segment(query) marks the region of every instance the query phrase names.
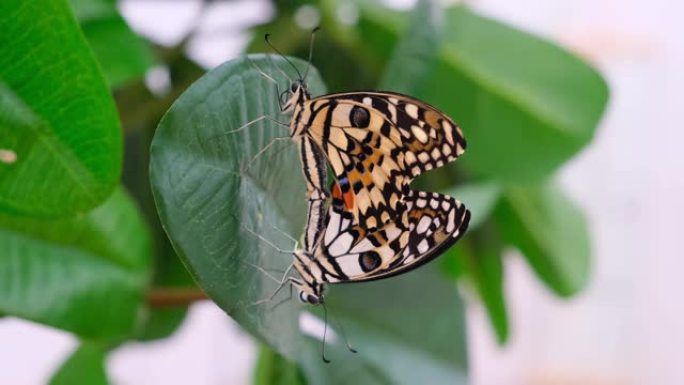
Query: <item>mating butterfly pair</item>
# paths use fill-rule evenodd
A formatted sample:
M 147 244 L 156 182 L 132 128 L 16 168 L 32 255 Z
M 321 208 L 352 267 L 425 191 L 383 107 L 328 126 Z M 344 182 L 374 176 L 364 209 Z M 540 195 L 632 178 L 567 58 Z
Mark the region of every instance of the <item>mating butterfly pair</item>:
M 455 242 L 466 231 L 471 213 L 462 204 L 450 196 L 409 190 L 409 183 L 421 173 L 454 160 L 464 152 L 466 144 L 462 132 L 451 119 L 432 106 L 405 95 L 385 92 L 359 92 L 332 94 L 311 98 L 305 82 L 308 66 L 303 77 L 292 63 L 298 78 L 280 96 L 279 102 L 282 113 L 291 113 L 290 135 L 299 144 L 303 171 L 306 180 L 309 208 L 304 237 L 304 249 L 295 251 L 292 266 L 300 277 L 284 277 L 283 284 L 289 283 L 298 289 L 300 300 L 314 305 L 322 303 L 324 284 L 378 280 L 407 272 L 435 258 Z M 327 179 L 327 163 L 335 176 L 331 195 L 325 187 Z

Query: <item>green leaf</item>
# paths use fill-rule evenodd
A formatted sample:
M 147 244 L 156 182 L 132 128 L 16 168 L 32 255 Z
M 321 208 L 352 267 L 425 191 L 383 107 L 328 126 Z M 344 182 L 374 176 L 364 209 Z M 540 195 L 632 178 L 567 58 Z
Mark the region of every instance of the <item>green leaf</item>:
M 414 11 L 408 26 L 401 39 L 397 45 L 385 69 L 379 88 L 383 90 L 398 92 L 411 95 L 419 88 L 419 84 L 429 73 L 439 57 L 441 41 L 444 33 L 444 18 L 443 9 L 436 0 L 421 0 Z
M 520 250 L 540 278 L 548 287 L 561 296 L 570 296 L 576 293 L 587 284 L 589 272 L 590 251 L 589 236 L 586 221 L 580 209 L 558 188 L 548 185 L 532 187 L 511 187 L 507 189 L 501 202 L 497 207 L 495 213 L 496 222 L 505 239 Z
M 253 385 L 305 385 L 307 383 L 299 367 L 294 363 L 289 361 L 281 355 L 265 346 L 261 346 L 259 355 L 254 374 Z
M 447 190 L 446 194 L 453 196 L 462 201 L 471 212 L 471 219 L 468 231 L 457 247 L 453 247 L 447 251 L 442 259 L 442 267 L 449 277 L 456 279 L 467 279 L 477 293 L 487 312 L 498 341 L 501 345 L 507 341 L 509 333 L 509 325 L 503 290 L 502 243 L 487 225 L 488 221 L 502 194 L 502 188 L 493 182 L 475 182 L 458 186 Z
M 552 172 L 590 142 L 608 99 L 608 87 L 598 73 L 584 62 L 552 43 L 490 19 L 479 16 L 462 6 L 449 8 L 446 14 L 447 23 L 441 61 L 425 80 L 416 95 L 440 107 L 462 126 L 468 142 L 468 150 L 462 162 L 475 172 L 509 181 L 523 181 L 538 180 Z
M 353 354 L 343 349 L 342 333 L 338 333 L 337 342 L 328 341 L 326 346 L 331 364 L 322 363 L 320 355 L 320 341 L 308 344 L 307 355 L 301 363 L 311 384 L 352 384 L 356 383 L 401 384 L 423 384 L 428 377 L 430 384 L 467 384 L 467 358 L 464 307 L 457 292 L 456 285 L 445 280 L 439 272 L 436 263 L 403 275 L 375 282 L 332 286 L 326 300 L 330 327 L 340 331 L 339 324 L 344 328 L 351 344 L 359 353 Z
M 85 338 L 119 338 L 130 334 L 135 326 L 143 295 L 148 283 L 150 244 L 146 226 L 133 203 L 124 191 L 119 189 L 102 205 L 88 213 L 57 220 L 44 220 L 0 215 L 0 312 L 67 330 Z
M 89 342 L 83 342 L 62 365 L 59 370 L 55 373 L 50 381 L 50 385 L 105 385 L 109 384 L 105 368 L 105 362 L 106 354 L 108 349 L 100 344 Z
M 551 173 L 590 142 L 607 103 L 608 91 L 606 83 L 592 67 L 556 45 L 496 21 L 479 16 L 464 6 L 449 7 L 444 13 L 445 24 L 441 29 L 430 24 L 428 1 L 415 11 L 409 27 L 399 28 L 385 20 L 390 13 L 394 19 L 403 15 L 388 11 L 376 12 L 373 7 L 360 7 L 365 25 L 356 41 L 369 51 L 384 52 L 397 43 L 396 48 L 386 67 L 387 71 L 381 84 L 384 89 L 406 92 L 440 108 L 461 126 L 468 142 L 468 150 L 458 165 L 464 165 L 472 172 L 506 181 L 537 181 Z M 391 56 L 376 55 L 381 59 Z
M 488 314 L 490 322 L 497 338 L 498 343 L 502 345 L 507 342 L 509 335 L 509 322 L 504 295 L 502 254 L 503 243 L 490 224 L 475 230 L 471 228 L 462 241 L 461 247 L 451 248 L 443 258 L 444 262 L 442 266 L 447 275 L 455 279 L 465 278 L 475 291 Z
M 238 131 L 233 131 L 264 114 L 286 122 L 288 118 L 278 114 L 277 92 L 274 85 L 257 72 L 255 65 L 280 81 L 280 91 L 289 85 L 279 70 L 292 74 L 293 70 L 283 59 L 275 57 L 270 60 L 263 55 L 252 55 L 253 64 L 244 59 L 230 61 L 209 72 L 190 87 L 174 104 L 163 118 L 156 132 L 151 149 L 151 183 L 159 215 L 176 251 L 201 287 L 218 305 L 247 330 L 288 358 L 295 359 L 300 339 L 297 326 L 298 304 L 293 300 L 271 309 L 281 297 L 277 297 L 272 304 L 258 305 L 253 303 L 269 296 L 278 285 L 256 268 L 267 269 L 278 278 L 283 274 L 273 269 L 283 270 L 293 261 L 290 253 L 281 254 L 255 236 L 253 232 L 287 250 L 293 250 L 292 242 L 281 234 L 280 230 L 299 236 L 306 211 L 304 185 L 297 147 L 289 138 L 289 130 L 265 119 Z M 307 79 L 311 93 L 317 96 L 325 91 L 316 71 L 312 68 Z M 301 71 L 307 64 L 303 61 L 291 58 Z
M 103 72 L 111 87 L 116 88 L 128 82 L 142 77 L 145 73 L 154 63 L 153 55 L 147 43 L 132 31 L 118 12 L 114 1 L 104 0 L 70 0 L 73 8 L 82 30 L 102 68 Z
M 7 0 L 0 3 L 0 117 L 0 149 L 13 153 L 14 162 L 0 162 L 0 211 L 46 216 L 62 215 L 87 211 L 101 203 L 109 196 L 118 182 L 121 170 L 122 145 L 121 132 L 114 104 L 92 53 L 89 49 L 65 0 L 49 0 L 34 2 Z

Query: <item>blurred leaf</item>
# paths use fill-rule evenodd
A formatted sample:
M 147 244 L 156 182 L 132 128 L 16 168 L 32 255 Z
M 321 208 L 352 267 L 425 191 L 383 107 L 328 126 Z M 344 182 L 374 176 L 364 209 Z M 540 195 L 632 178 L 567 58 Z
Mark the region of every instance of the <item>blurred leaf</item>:
M 504 295 L 502 254 L 503 242 L 490 226 L 484 226 L 474 231 L 471 228 L 462 241 L 462 246 L 450 249 L 444 257 L 445 262 L 442 266 L 448 276 L 457 279 L 466 278 L 474 289 L 488 314 L 490 322 L 494 330 L 499 344 L 504 344 L 509 338 L 509 323 Z
M 588 279 L 590 254 L 589 237 L 586 221 L 583 214 L 565 194 L 561 189 L 546 185 L 535 187 L 510 187 L 504 192 L 504 197 L 495 212 L 496 222 L 505 239 L 519 249 L 524 255 L 536 273 L 553 291 L 562 296 L 573 295 L 586 285 Z
M 382 2 L 375 0 L 358 0 L 347 2 L 355 5 L 353 7 L 358 13 L 358 19 L 355 24 L 345 25 L 340 23 L 337 14 L 340 10 L 341 2 L 327 0 L 326 13 L 329 17 L 325 19 L 335 26 L 335 30 L 328 33 L 357 54 L 365 67 L 371 69 L 380 74 L 383 70 L 388 60 L 394 55 L 396 45 L 399 40 L 399 35 L 409 24 L 409 12 L 400 12 L 387 8 Z
M 300 235 L 306 210 L 304 185 L 297 148 L 289 138 L 288 130 L 267 120 L 262 120 L 242 130 L 231 133 L 253 119 L 266 114 L 284 121 L 289 119 L 279 115 L 276 90 L 247 60 L 237 59 L 224 64 L 209 72 L 190 87 L 174 104 L 161 121 L 154 138 L 151 150 L 151 182 L 159 215 L 176 251 L 201 287 L 218 305 L 247 330 L 287 357 L 295 359 L 300 339 L 297 326 L 298 304 L 293 300 L 271 310 L 272 304 L 256 306 L 255 302 L 270 295 L 278 285 L 254 266 L 270 270 L 278 278 L 281 274 L 273 269 L 283 270 L 292 262 L 292 255 L 280 254 L 249 231 L 251 230 L 285 249 L 292 250 L 292 244 L 275 227 L 291 234 Z M 289 86 L 276 66 L 287 72 L 293 71 L 282 58 L 253 55 L 251 60 L 267 73 L 281 81 L 281 90 Z M 309 73 L 309 88 L 313 94 L 322 94 L 324 89 L 314 68 Z M 307 63 L 292 57 L 293 62 L 303 69 Z
M 335 31 L 330 29 L 331 25 L 323 21 L 323 29 L 316 34 L 312 60 L 312 64 L 316 66 L 320 74 L 328 75 L 325 80 L 328 92 L 339 92 L 351 89 L 368 88 L 375 83 L 376 73 L 360 62 L 360 56 L 358 50 L 353 47 L 346 46 Z M 267 45 L 264 39 L 264 34 L 269 33 L 273 42 L 280 51 L 299 58 L 308 59 L 311 35 L 311 31 L 299 29 L 293 16 L 279 13 L 279 17 L 264 25 L 255 28 L 252 32 L 252 39 L 247 48 L 246 52 L 254 53 L 268 52 L 273 54 L 273 49 Z
M 301 365 L 307 379 L 307 383 L 311 385 L 345 385 L 349 384 L 378 385 L 394 384 L 393 380 L 384 370 L 383 366 L 378 366 L 351 352 L 339 344 L 334 345 L 326 341 L 326 354 L 331 358 L 332 362 L 327 364 L 322 361 L 321 354 L 322 341 L 306 336 Z M 413 367 L 417 367 L 418 363 L 412 363 Z
M 86 211 L 103 202 L 118 183 L 121 169 L 121 132 L 115 108 L 97 64 L 83 37 L 65 0 L 49 0 L 34 2 L 8 0 L 0 2 L 0 112 L 0 149 L 11 150 L 17 157 L 13 163 L 0 163 L 0 210 L 33 215 L 62 215 Z
M 181 290 L 190 291 L 194 289 L 199 290 L 196 286 L 192 278 L 178 257 L 169 247 L 169 249 L 163 248 L 157 255 L 152 286 L 150 290 Z M 187 313 L 187 306 L 180 306 L 178 307 L 150 307 L 146 315 L 145 322 L 139 330 L 136 338 L 140 340 L 147 341 L 167 337 L 174 333 L 184 320 Z
M 144 86 L 137 82 L 118 91 L 119 100 L 126 99 L 126 105 L 118 104 L 123 121 L 127 122 L 125 116 L 147 116 L 142 120 L 132 124 L 129 119 L 125 140 L 125 159 L 123 168 L 122 181 L 133 198 L 137 201 L 149 227 L 153 242 L 153 275 L 147 298 L 149 306 L 141 319 L 135 338 L 144 341 L 168 337 L 180 326 L 187 312 L 187 304 L 180 300 L 172 305 L 168 304 L 161 306 L 157 303 L 150 303 L 151 297 L 159 293 L 171 293 L 199 291 L 190 275 L 173 249 L 161 225 L 155 206 L 149 179 L 149 169 L 140 167 L 141 164 L 149 164 L 150 160 L 149 152 L 154 130 L 164 113 L 172 104 L 171 95 L 163 99 L 158 99 L 149 94 Z M 130 109 L 136 100 L 140 110 Z M 172 91 L 179 95 L 182 89 Z
M 463 203 L 471 213 L 471 218 L 468 227 L 469 232 L 477 228 L 481 225 L 489 218 L 501 195 L 501 189 L 495 182 L 472 182 L 448 189 L 444 193 L 454 197 Z
M 420 83 L 429 73 L 439 57 L 441 40 L 444 33 L 444 18 L 443 9 L 436 0 L 421 0 L 416 7 L 406 30 L 393 52 L 390 60 L 385 69 L 379 88 L 383 90 L 398 92 L 410 95 L 414 93 Z
M 259 355 L 254 374 L 253 385 L 303 385 L 307 384 L 306 380 L 298 366 L 285 358 L 276 352 L 265 346 L 261 346 Z
M 596 71 L 576 57 L 553 44 L 495 21 L 478 16 L 463 6 L 448 9 L 442 60 L 425 80 L 416 95 L 442 108 L 462 126 L 468 140 L 468 150 L 462 161 L 473 171 L 505 180 L 537 180 L 549 174 L 575 154 L 591 140 L 608 98 L 608 90 L 604 81 Z
M 335 344 L 332 340 L 327 342 L 330 351 L 326 354 L 332 363 L 327 365 L 320 360 L 320 340 L 310 344 L 302 364 L 311 384 L 354 384 L 358 383 L 399 384 L 415 384 L 424 383 L 428 377 L 430 384 L 467 384 L 467 357 L 464 308 L 457 291 L 456 285 L 445 280 L 438 271 L 436 263 L 403 275 L 375 282 L 332 286 L 326 300 L 331 328 L 342 325 L 350 342 L 359 353 L 353 354 L 344 350 L 340 333 Z
M 70 331 L 84 338 L 116 339 L 129 334 L 135 326 L 143 295 L 148 283 L 150 242 L 146 227 L 134 204 L 123 190 L 118 189 L 104 204 L 88 213 L 57 220 L 43 220 L 20 217 L 0 216 L 0 311 L 9 314 Z
M 449 277 L 456 279 L 467 278 L 477 293 L 486 310 L 497 337 L 498 342 L 502 344 L 507 341 L 509 333 L 508 319 L 503 292 L 503 268 L 501 258 L 501 242 L 496 235 L 486 225 L 502 193 L 501 188 L 493 182 L 474 182 L 456 187 L 446 191 L 446 194 L 453 196 L 463 202 L 472 214 L 468 231 L 459 245 L 448 250 L 442 260 L 442 267 Z
M 392 20 L 400 20 L 404 15 L 393 11 L 376 12 L 374 7 L 363 6 L 358 30 L 360 34 L 354 41 L 364 46 L 364 52 L 377 52 L 376 61 L 391 55 L 385 53 L 399 41 L 397 48 L 387 66 L 388 72 L 382 83 L 383 88 L 406 92 L 440 108 L 457 122 L 465 132 L 470 147 L 459 164 L 463 164 L 476 173 L 508 181 L 524 181 L 539 180 L 551 173 L 588 143 L 605 108 L 608 97 L 608 88 L 601 76 L 587 64 L 556 45 L 501 23 L 479 16 L 463 6 L 448 7 L 444 15 L 446 23 L 441 35 L 425 21 L 421 31 L 419 19 L 427 20 L 425 10 L 419 7 L 408 27 L 401 27 L 402 23 L 384 21 L 388 14 Z M 439 56 L 434 55 L 430 45 L 439 43 Z
M 76 16 L 83 32 L 98 60 L 105 76 L 111 87 L 115 88 L 137 78 L 141 78 L 154 62 L 153 54 L 146 42 L 132 31 L 118 12 L 115 1 L 105 0 L 70 0 Z
M 107 348 L 96 343 L 88 342 L 83 342 L 76 350 L 62 365 L 54 375 L 50 381 L 50 385 L 105 385 L 109 384 L 106 373 L 105 366 L 105 360 Z

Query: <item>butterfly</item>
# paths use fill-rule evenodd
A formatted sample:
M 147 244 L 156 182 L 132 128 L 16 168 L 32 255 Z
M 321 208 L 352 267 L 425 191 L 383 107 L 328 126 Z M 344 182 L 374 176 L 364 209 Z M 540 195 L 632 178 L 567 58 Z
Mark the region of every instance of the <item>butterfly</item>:
M 292 286 L 298 289 L 300 300 L 308 304 L 317 305 L 323 302 L 324 287 L 328 284 L 371 281 L 387 278 L 408 272 L 434 259 L 455 243 L 466 232 L 470 218 L 470 213 L 463 204 L 451 197 L 437 193 L 421 192 L 410 190 L 405 197 L 405 209 L 397 220 L 388 222 L 378 229 L 370 231 L 355 223 L 352 213 L 346 210 L 341 189 L 333 181 L 332 202 L 328 209 L 325 228 L 313 250 L 298 250 L 294 252 L 294 260 L 292 266 L 300 277 L 286 277 Z
M 304 248 L 311 251 L 323 228 L 325 216 L 324 200 L 330 195 L 325 186 L 329 164 L 340 191 L 344 207 L 353 217 L 354 223 L 367 230 L 380 228 L 403 211 L 410 182 L 424 171 L 441 166 L 455 159 L 465 151 L 466 141 L 460 128 L 447 115 L 423 101 L 399 93 L 366 91 L 330 94 L 312 98 L 307 88 L 306 79 L 311 63 L 311 48 L 308 64 L 303 74 L 265 36 L 266 42 L 293 67 L 298 76 L 284 92 L 278 91 L 281 113 L 292 115 L 289 123 L 290 135 L 300 146 L 300 156 L 307 189 L 309 208 L 304 237 Z M 265 76 L 278 85 L 276 81 L 258 70 Z
M 326 95 L 311 99 L 304 82 L 296 81 L 291 89 L 292 94 L 284 106 L 284 111 L 293 110 L 293 117 L 290 124 L 292 136 L 301 136 L 319 148 L 330 166 L 341 191 L 344 208 L 353 214 L 354 222 L 365 228 L 371 230 L 382 226 L 400 213 L 404 204 L 404 197 L 409 191 L 409 183 L 424 171 L 441 166 L 455 159 L 465 151 L 466 143 L 460 128 L 447 116 L 425 103 L 405 95 L 385 92 L 357 92 Z
M 290 64 L 298 76 L 283 93 L 279 92 L 278 83 L 263 73 L 275 83 L 281 112 L 292 114 L 289 125 L 290 135 L 300 146 L 300 154 L 309 204 L 304 237 L 304 248 L 294 251 L 294 261 L 285 273 L 278 288 L 269 298 L 258 303 L 270 301 L 286 283 L 298 289 L 300 301 L 313 305 L 323 304 L 324 289 L 327 284 L 370 281 L 387 278 L 410 271 L 434 259 L 457 241 L 466 231 L 471 213 L 454 198 L 436 193 L 417 192 L 409 189 L 410 182 L 421 173 L 454 160 L 465 151 L 466 144 L 462 131 L 449 117 L 427 103 L 399 93 L 369 91 L 332 94 L 311 98 L 305 79 L 311 64 L 311 49 L 304 77 L 295 66 L 271 44 L 266 34 L 266 42 Z M 324 187 L 327 177 L 327 164 L 335 174 L 331 194 Z M 288 276 L 292 268 L 299 276 Z M 327 198 L 331 198 L 330 206 L 326 207 Z M 329 362 L 322 352 L 323 361 Z

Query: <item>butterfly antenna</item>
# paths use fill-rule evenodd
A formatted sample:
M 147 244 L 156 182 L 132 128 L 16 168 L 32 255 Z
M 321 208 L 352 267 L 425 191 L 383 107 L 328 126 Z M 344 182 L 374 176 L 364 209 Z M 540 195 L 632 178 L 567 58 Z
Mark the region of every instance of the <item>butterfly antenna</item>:
M 311 65 L 312 59 L 313 49 L 314 43 L 314 39 L 316 32 L 320 30 L 320 27 L 315 27 L 311 33 L 310 42 L 310 47 L 308 61 L 306 69 L 304 73 L 304 76 L 302 80 L 306 80 Z
M 293 81 L 292 78 L 290 78 L 288 74 L 279 67 L 274 64 L 272 57 L 272 55 L 267 55 L 270 65 L 276 69 L 279 73 L 280 72 L 288 81 L 290 85 Z
M 323 335 L 322 346 L 321 355 L 323 362 L 328 363 L 332 362 L 326 358 L 325 353 L 325 345 L 328 326 L 328 315 L 327 308 L 324 302 L 320 302 L 324 310 L 324 330 Z
M 337 326 L 339 327 L 340 333 L 342 336 L 345 342 L 347 348 L 350 352 L 354 353 L 358 353 L 358 351 L 351 346 L 347 338 L 346 333 L 341 323 L 337 322 L 336 325 Z
M 278 84 L 276 80 L 272 77 L 264 72 L 261 68 L 259 68 L 257 64 L 247 56 L 245 56 L 245 57 L 250 64 L 255 68 L 258 73 L 269 81 L 277 85 Z
M 289 59 L 284 55 L 270 42 L 269 38 L 270 34 L 266 34 L 265 36 L 265 40 L 268 45 L 277 53 L 287 62 L 291 65 L 298 75 L 301 80 L 302 78 L 301 74 L 299 71 Z

